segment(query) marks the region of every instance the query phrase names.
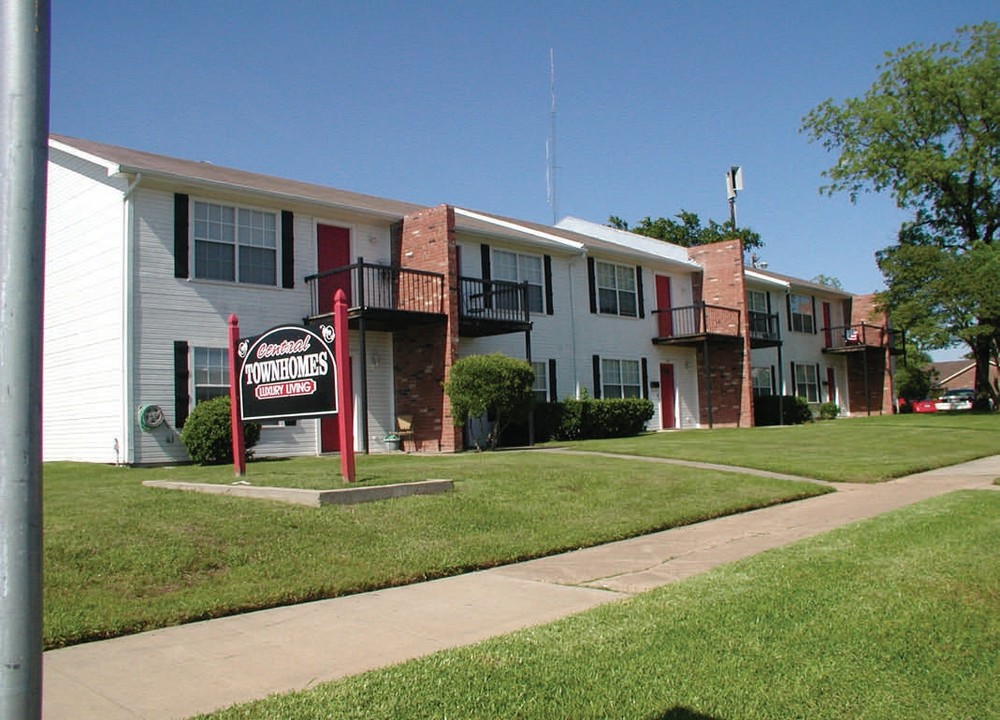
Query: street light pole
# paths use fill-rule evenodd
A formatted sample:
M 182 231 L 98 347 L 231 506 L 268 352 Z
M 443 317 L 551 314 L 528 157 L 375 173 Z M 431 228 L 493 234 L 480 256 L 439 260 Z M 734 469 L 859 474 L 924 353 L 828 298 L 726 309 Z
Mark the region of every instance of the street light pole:
M 0 141 L 0 359 L 0 579 L 0 720 L 34 720 L 41 717 L 42 653 L 42 569 L 41 410 L 44 243 L 49 97 L 50 15 L 49 0 L 1 0 L 0 5 Z

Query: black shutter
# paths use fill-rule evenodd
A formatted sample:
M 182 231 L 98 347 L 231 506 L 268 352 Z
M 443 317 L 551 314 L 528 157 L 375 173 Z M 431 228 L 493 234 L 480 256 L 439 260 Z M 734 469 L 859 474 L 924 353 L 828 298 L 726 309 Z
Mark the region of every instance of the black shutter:
M 549 359 L 548 366 L 549 401 L 553 402 L 558 402 L 558 394 L 556 378 L 556 359 Z
M 597 306 L 595 259 L 588 257 L 587 262 L 588 272 L 589 290 L 590 312 L 595 315 L 598 311 Z
M 638 303 L 638 314 L 640 318 L 645 318 L 644 301 L 642 266 L 636 266 L 635 270 L 636 274 L 637 299 Z
M 797 390 L 795 370 L 795 363 L 791 361 L 790 366 L 790 380 L 789 384 L 790 390 L 789 395 L 794 396 L 797 394 Z
M 294 220 L 294 216 L 291 211 L 283 210 L 281 213 L 281 245 L 282 267 L 282 288 L 294 288 L 294 234 L 293 230 Z
M 649 388 L 648 365 L 647 358 L 643 357 L 641 361 L 642 395 L 643 399 L 649 399 Z
M 175 193 L 174 198 L 174 255 L 175 265 L 174 270 L 175 278 L 189 278 L 189 197 L 185 194 Z
M 594 387 L 593 390 L 593 396 L 596 400 L 601 398 L 601 367 L 600 358 L 597 354 L 592 356 L 593 382 Z
M 549 255 L 543 256 L 544 264 L 544 282 L 545 292 L 546 314 L 550 315 L 554 315 L 552 278 L 552 261 Z
M 481 274 L 484 281 L 483 288 L 483 305 L 484 309 L 490 309 L 493 307 L 491 287 L 491 255 L 490 246 L 486 244 L 481 244 Z
M 791 303 L 791 295 L 786 293 L 786 311 L 788 328 L 789 332 L 793 330 L 792 314 Z
M 779 393 L 777 386 L 777 379 L 774 364 L 771 367 L 771 376 L 770 380 L 771 384 L 771 392 L 773 396 Z
M 188 416 L 190 402 L 189 387 L 189 358 L 188 343 L 184 341 L 176 341 L 173 343 L 174 353 L 175 395 L 174 400 L 175 424 L 178 429 L 182 428 Z
M 817 334 L 818 330 L 816 316 L 816 300 L 815 296 L 811 297 L 812 309 L 812 330 L 813 334 Z

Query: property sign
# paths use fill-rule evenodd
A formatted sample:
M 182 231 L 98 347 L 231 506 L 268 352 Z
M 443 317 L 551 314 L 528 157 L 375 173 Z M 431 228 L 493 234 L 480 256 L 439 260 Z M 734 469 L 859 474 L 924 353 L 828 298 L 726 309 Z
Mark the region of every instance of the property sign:
M 240 416 L 246 421 L 319 417 L 337 413 L 337 372 L 333 348 L 336 334 L 332 325 L 321 325 L 314 327 L 286 325 L 273 328 L 258 336 L 238 339 L 237 351 L 239 370 L 239 388 Z

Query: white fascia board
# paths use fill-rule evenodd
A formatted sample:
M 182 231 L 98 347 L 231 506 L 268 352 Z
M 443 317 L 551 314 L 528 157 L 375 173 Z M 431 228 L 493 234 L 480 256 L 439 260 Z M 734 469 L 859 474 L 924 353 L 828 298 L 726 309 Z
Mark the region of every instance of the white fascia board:
M 455 207 L 456 214 L 520 233 L 529 235 L 559 246 L 583 252 L 584 244 L 511 222 L 480 214 L 463 208 Z
M 112 176 L 118 174 L 121 170 L 118 164 L 101 157 L 82 151 L 75 147 L 61 142 L 49 137 L 49 147 L 81 159 L 85 161 L 106 169 L 108 176 Z
M 745 277 L 761 283 L 767 285 L 778 287 L 787 290 L 791 287 L 790 283 L 760 273 L 750 269 L 744 269 Z
M 701 270 L 701 265 L 689 259 L 686 249 L 670 243 L 603 225 L 571 216 L 567 216 L 558 222 L 556 226 L 631 250 L 633 254 L 652 255 L 661 260 L 692 270 Z
M 219 190 L 266 199 L 279 199 L 291 204 L 302 205 L 349 212 L 378 218 L 398 221 L 403 217 L 395 212 L 384 212 L 342 203 L 337 203 L 303 196 L 297 194 L 257 188 L 252 186 L 207 179 L 195 178 L 187 175 L 116 165 L 118 172 L 126 174 L 142 173 L 144 178 L 165 180 L 170 183 L 209 190 Z

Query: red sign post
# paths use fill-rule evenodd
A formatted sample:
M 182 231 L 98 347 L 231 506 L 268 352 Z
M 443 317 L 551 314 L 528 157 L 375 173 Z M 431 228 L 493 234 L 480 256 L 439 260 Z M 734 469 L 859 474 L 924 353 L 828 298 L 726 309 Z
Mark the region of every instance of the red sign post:
M 234 314 L 229 316 L 229 350 L 232 449 L 235 476 L 246 474 L 246 453 L 243 423 L 244 414 L 252 420 L 312 417 L 340 413 L 339 432 L 342 477 L 347 483 L 355 480 L 352 391 L 346 295 L 339 289 L 334 298 L 334 327 L 320 326 L 320 333 L 305 327 L 282 326 L 274 328 L 255 338 L 240 339 L 238 319 Z
M 228 351 L 228 360 L 230 371 L 230 392 L 232 443 L 234 470 L 236 476 L 243 476 L 246 472 L 246 458 L 244 430 L 240 410 L 239 371 L 240 366 L 237 361 L 237 347 L 239 343 L 239 328 L 238 319 L 235 314 L 230 314 L 228 321 L 229 328 L 228 333 L 229 344 Z
M 334 300 L 335 361 L 339 369 L 337 378 L 340 407 L 339 437 L 341 460 L 341 472 L 345 482 L 355 482 L 355 462 L 353 428 L 353 400 L 351 370 L 349 355 L 349 343 L 346 295 L 342 289 L 337 289 Z

